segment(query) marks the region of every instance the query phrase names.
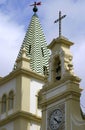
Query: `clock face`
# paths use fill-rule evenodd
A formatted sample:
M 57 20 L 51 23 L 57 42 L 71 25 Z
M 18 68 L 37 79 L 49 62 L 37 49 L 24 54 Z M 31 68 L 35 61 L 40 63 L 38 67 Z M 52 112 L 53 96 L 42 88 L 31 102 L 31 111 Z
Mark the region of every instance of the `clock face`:
M 62 121 L 63 117 L 62 111 L 59 109 L 55 109 L 51 114 L 49 118 L 49 124 L 51 129 L 53 130 L 57 130 L 59 127 Z

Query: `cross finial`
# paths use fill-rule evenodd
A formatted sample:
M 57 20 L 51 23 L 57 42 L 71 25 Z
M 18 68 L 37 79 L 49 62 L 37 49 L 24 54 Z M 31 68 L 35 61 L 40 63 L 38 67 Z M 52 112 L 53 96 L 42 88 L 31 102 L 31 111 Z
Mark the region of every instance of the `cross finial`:
M 53 22 L 55 23 L 59 22 L 59 37 L 61 37 L 61 20 L 67 16 L 65 15 L 61 16 L 61 11 L 59 11 L 59 18 Z

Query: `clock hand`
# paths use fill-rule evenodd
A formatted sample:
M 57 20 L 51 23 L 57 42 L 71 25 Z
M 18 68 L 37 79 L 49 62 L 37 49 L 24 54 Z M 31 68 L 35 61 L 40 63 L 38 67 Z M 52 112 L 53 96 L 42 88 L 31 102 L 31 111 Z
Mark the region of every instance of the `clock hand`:
M 58 124 L 58 122 L 56 118 L 55 117 L 54 120 L 57 121 Z
M 56 123 L 60 123 L 62 121 L 58 121 L 55 117 L 54 119 L 56 121 L 58 122 Z

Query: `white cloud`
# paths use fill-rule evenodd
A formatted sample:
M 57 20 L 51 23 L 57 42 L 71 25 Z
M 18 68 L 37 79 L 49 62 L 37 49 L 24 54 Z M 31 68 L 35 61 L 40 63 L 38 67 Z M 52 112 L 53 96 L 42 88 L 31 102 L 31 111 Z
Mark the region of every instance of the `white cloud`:
M 10 17 L 5 15 L 1 13 L 0 14 L 0 49 L 1 47 L 0 52 L 0 58 L 1 62 L 0 69 L 0 76 L 4 76 L 5 75 L 11 71 L 13 67 L 13 65 L 17 56 L 20 46 L 24 36 L 24 30 L 23 26 L 19 26 L 18 24 L 13 22 L 10 18 Z
M 63 20 L 62 25 L 63 25 L 62 30 L 63 34 L 64 34 L 68 37 L 70 38 L 71 37 L 75 35 L 73 34 L 78 35 L 81 33 L 78 34 L 79 29 L 81 29 L 85 20 L 84 14 L 85 10 L 84 4 L 85 6 L 85 1 L 81 2 L 82 1 L 79 1 L 75 3 L 74 4 L 73 0 L 62 0 L 64 1 L 59 0 L 55 0 L 53 1 L 46 1 L 42 3 L 42 7 L 39 7 L 39 11 L 40 9 L 39 14 L 42 19 L 42 14 L 43 16 L 43 20 L 41 21 L 44 26 L 43 26 L 47 37 L 47 41 L 50 42 L 50 40 L 54 37 L 52 36 L 56 37 L 58 34 L 58 24 L 54 24 L 54 22 L 53 24 L 54 20 L 58 18 L 58 13 L 60 9 L 62 11 L 62 15 L 65 14 L 67 15 L 65 19 Z M 48 35 L 48 29 L 49 29 L 51 30 Z M 49 35 L 50 33 L 50 37 Z
M 83 41 L 78 44 L 77 42 L 75 46 L 74 44 L 72 51 L 73 49 L 72 53 L 73 52 L 74 59 L 73 60 L 75 73 L 82 79 L 81 82 L 81 87 L 84 88 L 85 88 L 84 83 L 85 85 L 85 79 L 84 81 L 85 75 L 84 71 L 85 73 L 84 69 L 85 71 L 85 55 L 84 57 L 85 50 L 85 46 L 84 41 L 80 40 Z

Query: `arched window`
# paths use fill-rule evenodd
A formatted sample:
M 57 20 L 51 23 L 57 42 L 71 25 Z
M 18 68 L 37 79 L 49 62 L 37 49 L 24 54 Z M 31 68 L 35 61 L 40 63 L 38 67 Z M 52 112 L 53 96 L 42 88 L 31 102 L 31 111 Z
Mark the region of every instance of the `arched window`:
M 7 98 L 5 94 L 2 96 L 2 113 L 5 113 L 6 111 L 7 101 L 6 100 Z
M 12 91 L 9 92 L 8 103 L 8 109 L 10 109 L 8 110 L 13 109 L 14 101 L 14 92 Z

